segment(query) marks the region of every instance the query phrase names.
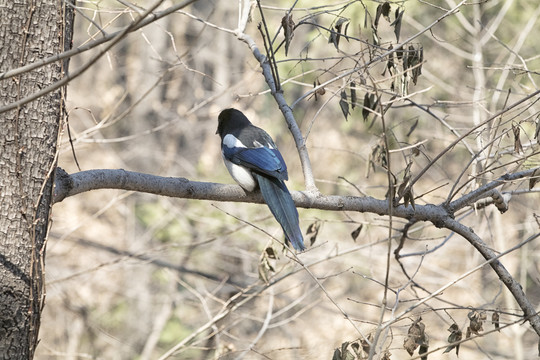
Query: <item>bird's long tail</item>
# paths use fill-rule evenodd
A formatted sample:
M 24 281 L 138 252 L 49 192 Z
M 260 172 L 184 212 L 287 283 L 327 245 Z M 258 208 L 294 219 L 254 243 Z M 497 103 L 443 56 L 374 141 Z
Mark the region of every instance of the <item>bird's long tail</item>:
M 281 226 L 287 238 L 298 252 L 305 250 L 302 234 L 299 225 L 299 216 L 293 200 L 288 190 L 283 181 L 270 177 L 258 174 L 254 174 L 257 178 L 260 189 L 266 203 L 274 216 Z

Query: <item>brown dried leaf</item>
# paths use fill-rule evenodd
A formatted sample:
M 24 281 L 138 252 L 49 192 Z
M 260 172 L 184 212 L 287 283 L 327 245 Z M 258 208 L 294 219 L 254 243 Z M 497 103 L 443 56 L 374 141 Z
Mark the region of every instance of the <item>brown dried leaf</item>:
M 351 105 L 352 109 L 354 109 L 356 105 L 357 100 L 356 91 L 356 84 L 353 82 L 350 83 L 351 101 Z
M 414 321 L 409 328 L 407 337 L 404 342 L 404 349 L 411 355 L 413 354 L 416 348 L 420 345 L 426 344 L 425 325 L 421 322 L 422 318 L 420 317 Z
M 363 225 L 362 223 L 359 227 L 354 230 L 351 234 L 351 236 L 356 243 L 356 241 L 363 227 Z
M 325 94 L 325 92 L 326 92 L 324 87 L 321 87 L 314 91 L 315 102 L 316 101 L 318 101 L 318 97 L 319 95 L 321 96 Z M 318 78 L 313 84 L 314 88 L 318 87 L 321 84 Z
M 422 344 L 421 346 L 420 344 L 419 352 L 418 352 L 421 357 L 421 360 L 427 360 L 428 356 L 427 354 L 429 350 L 429 348 L 428 344 Z
M 514 151 L 517 153 L 523 153 L 523 148 L 522 144 L 520 140 L 520 128 L 521 127 L 512 125 L 512 128 L 514 136 Z
M 312 246 L 315 242 L 319 232 L 321 224 L 321 222 L 317 220 L 313 223 L 310 224 L 307 229 L 306 234 L 310 239 L 310 243 Z
M 331 31 L 331 33 L 329 39 L 329 43 L 333 43 L 338 50 L 339 50 L 339 46 L 340 38 L 341 37 L 343 24 L 348 23 L 349 19 L 342 17 L 337 20 L 335 25 L 334 26 L 334 27 L 336 31 Z
M 261 256 L 259 260 L 258 269 L 259 279 L 267 283 L 271 275 L 275 270 L 271 264 L 269 259 L 275 259 L 275 253 L 271 247 L 267 247 Z
M 338 49 L 339 51 L 339 34 L 333 31 L 331 31 L 329 38 L 329 43 L 333 43 L 337 50 Z
M 343 114 L 345 117 L 346 121 L 348 120 L 348 116 L 350 113 L 349 108 L 349 104 L 347 100 L 347 95 L 345 90 L 342 90 L 341 93 L 341 98 L 339 104 Z
M 269 259 L 276 259 L 276 255 L 273 248 L 272 247 L 268 247 L 265 249 L 266 255 Z
M 382 4 L 379 4 L 376 10 L 375 20 L 373 26 L 374 29 L 377 29 L 378 27 L 380 17 L 382 14 Z
M 492 315 L 492 323 L 497 330 L 500 331 L 500 316 L 498 312 L 499 311 L 494 311 Z
M 396 37 L 396 41 L 399 42 L 401 27 L 404 11 L 405 10 L 399 11 L 399 8 L 396 8 L 395 13 L 395 19 L 391 26 L 394 26 L 394 32 Z
M 540 179 L 540 168 L 538 168 L 534 170 L 529 181 L 529 190 L 531 190 Z
M 386 3 L 380 4 L 378 6 L 376 12 L 375 20 L 374 25 L 375 29 L 378 28 L 378 27 L 379 22 L 381 14 L 389 23 L 390 21 L 389 17 L 390 9 L 390 3 L 388 2 L 384 2 Z
M 294 32 L 295 24 L 292 17 L 292 13 L 287 13 L 282 19 L 281 23 L 283 28 L 285 39 L 285 55 L 287 56 L 290 43 L 290 42 L 294 36 Z
M 390 18 L 389 16 L 391 8 L 390 4 L 388 1 L 384 3 L 383 2 L 381 12 L 383 17 L 389 22 L 390 22 Z
M 483 321 L 486 320 L 487 316 L 485 312 L 483 311 L 476 311 L 474 310 L 468 313 L 468 317 L 470 321 L 469 326 L 469 328 L 472 334 L 479 335 L 479 332 L 483 331 Z
M 387 63 L 386 69 L 384 70 L 388 69 L 389 73 L 392 75 L 392 69 L 396 68 L 395 67 L 394 56 L 395 56 L 393 52 L 392 52 L 389 56 Z M 392 50 L 394 48 L 392 47 L 394 46 L 390 45 L 388 50 Z M 383 74 L 384 76 L 384 73 Z
M 364 95 L 364 100 L 362 112 L 363 119 L 365 122 L 368 118 L 370 113 L 369 109 L 370 109 L 372 105 L 371 102 L 371 98 L 370 94 L 366 92 L 365 97 Z
M 411 337 L 407 337 L 404 342 L 403 348 L 412 356 L 418 345 L 416 343 L 415 339 Z
M 358 358 L 351 352 L 351 351 L 347 349 L 350 343 L 349 342 L 346 342 L 342 343 L 341 348 L 336 348 L 333 355 L 332 360 L 354 360 Z
M 448 331 L 452 332 L 451 333 L 447 339 L 449 343 L 453 343 L 456 342 L 461 341 L 462 337 L 462 333 L 457 324 L 453 323 L 449 328 Z M 455 344 L 457 345 L 451 345 L 447 347 L 443 353 L 445 353 L 449 352 L 455 348 L 456 350 L 456 355 L 460 354 L 459 353 L 459 344 Z

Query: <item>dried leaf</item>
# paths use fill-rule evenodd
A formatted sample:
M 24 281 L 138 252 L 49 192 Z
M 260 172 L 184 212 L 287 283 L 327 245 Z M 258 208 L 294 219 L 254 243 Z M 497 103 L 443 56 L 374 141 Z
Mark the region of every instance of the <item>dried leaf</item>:
M 382 4 L 379 4 L 376 10 L 375 20 L 373 25 L 374 29 L 377 29 L 378 27 L 380 17 L 382 14 Z
M 378 100 L 380 99 L 376 98 L 375 94 L 366 93 L 364 97 L 364 101 L 363 105 L 362 114 L 364 121 L 366 121 L 371 113 L 376 110 L 378 105 Z
M 333 43 L 337 50 L 338 49 L 339 51 L 339 34 L 333 31 L 331 31 L 329 38 L 329 43 Z
M 427 344 L 421 344 L 418 352 L 421 357 L 421 360 L 427 360 L 428 357 L 427 354 L 426 354 L 429 350 L 429 345 Z M 425 353 L 426 355 L 424 355 Z
M 412 356 L 418 345 L 416 343 L 413 337 L 407 337 L 405 341 L 403 346 L 406 351 Z
M 334 26 L 337 31 L 337 32 L 341 34 L 341 32 L 343 24 L 350 22 L 348 18 L 340 17 L 336 22 L 336 24 Z
M 314 92 L 315 102 L 316 100 L 317 102 L 319 94 L 321 96 L 325 94 L 325 88 L 323 87 L 320 87 Z M 320 86 L 320 82 L 318 78 L 313 84 L 314 88 Z
M 276 272 L 274 268 L 270 263 L 270 259 L 276 259 L 274 251 L 271 247 L 267 247 L 261 256 L 259 260 L 258 269 L 259 279 L 267 283 L 272 273 Z
M 359 342 L 352 342 L 350 346 L 354 351 L 357 357 L 359 357 L 361 355 L 361 351 L 360 346 L 358 343 Z
M 470 321 L 469 326 L 469 328 L 472 334 L 479 335 L 479 332 L 483 331 L 483 321 L 486 320 L 487 316 L 485 312 L 483 311 L 476 311 L 474 310 L 468 313 L 468 317 Z
M 390 22 L 390 18 L 389 16 L 391 8 L 390 3 L 388 2 L 386 2 L 382 4 L 382 7 L 381 12 L 383 17 L 389 22 Z
M 390 21 L 389 17 L 390 7 L 390 2 L 386 2 L 382 4 L 379 4 L 376 11 L 376 15 L 375 19 L 374 26 L 376 29 L 378 27 L 379 21 L 381 14 L 389 23 Z
M 351 236 L 356 243 L 356 241 L 363 227 L 363 225 L 362 223 L 359 227 L 354 230 L 351 234 Z
M 295 24 L 292 17 L 292 13 L 287 13 L 282 19 L 281 23 L 283 28 L 285 39 L 285 55 L 287 56 L 290 43 L 294 35 L 294 32 Z
M 412 80 L 414 85 L 418 84 L 417 83 L 417 80 L 421 73 L 423 58 L 423 47 L 419 47 L 421 48 L 416 51 L 415 55 L 412 60 L 411 66 L 413 67 L 412 72 Z
M 499 311 L 494 311 L 492 315 L 492 323 L 496 329 L 500 331 L 500 321 L 499 323 L 500 316 L 498 312 Z
M 453 343 L 456 342 L 461 341 L 462 337 L 462 333 L 457 324 L 453 323 L 449 328 L 448 331 L 452 332 L 451 333 L 447 339 L 449 343 Z M 451 345 L 447 347 L 443 353 L 445 353 L 449 352 L 455 348 L 456 348 L 456 355 L 460 354 L 459 353 L 459 344 L 455 344 L 457 345 Z
M 540 179 L 540 168 L 538 168 L 534 170 L 529 181 L 529 190 L 531 190 Z
M 403 62 L 404 70 L 409 69 L 407 68 L 412 68 L 411 73 L 411 79 L 416 86 L 417 79 L 421 73 L 421 64 L 423 60 L 423 49 L 421 46 L 417 51 L 411 44 L 408 49 L 408 55 L 403 58 Z
M 356 84 L 353 82 L 350 83 L 351 93 L 351 105 L 352 109 L 354 109 L 356 105 L 357 100 L 356 91 Z
M 331 31 L 331 33 L 329 39 L 329 43 L 333 43 L 338 51 L 339 49 L 339 45 L 340 39 L 342 32 L 342 28 L 343 24 L 348 23 L 349 19 L 342 17 L 337 20 L 335 25 L 334 26 L 334 27 L 336 31 Z
M 388 69 L 389 72 L 392 76 L 392 69 L 395 68 L 394 55 L 393 51 L 389 56 L 387 63 L 387 65 L 385 69 Z M 393 48 L 391 44 L 388 50 L 392 50 Z M 384 76 L 384 73 L 383 74 Z
M 307 229 L 306 234 L 310 239 L 310 243 L 312 246 L 315 242 L 319 232 L 321 224 L 321 222 L 317 220 L 313 223 L 310 224 Z
M 373 108 L 372 107 L 371 100 L 372 102 L 372 96 L 368 93 L 366 93 L 364 97 L 364 100 L 362 112 L 362 116 L 364 121 L 367 121 L 368 118 L 370 113 L 369 109 Z
M 514 151 L 517 153 L 523 153 L 523 148 L 522 144 L 520 140 L 520 127 L 516 125 L 517 126 L 512 125 L 512 128 L 514 136 Z
M 347 349 L 350 343 L 349 342 L 346 342 L 342 343 L 341 348 L 336 348 L 333 355 L 332 360 L 354 360 L 358 358 L 351 352 L 351 351 Z
M 269 259 L 276 259 L 276 255 L 273 248 L 272 247 L 268 247 L 265 249 L 266 255 L 266 257 L 267 255 Z
M 425 325 L 421 322 L 422 318 L 420 317 L 414 321 L 409 328 L 407 337 L 404 342 L 404 349 L 412 356 L 416 348 L 420 345 L 426 344 Z
M 369 354 L 370 350 L 370 343 L 364 339 L 362 339 L 360 343 L 361 343 L 362 349 L 365 352 L 363 353 Z M 372 334 L 368 335 L 368 340 L 371 341 L 371 335 Z
M 343 114 L 345 117 L 346 121 L 348 120 L 348 116 L 350 113 L 349 108 L 349 104 L 347 100 L 347 95 L 345 90 L 342 90 L 341 93 L 341 98 L 339 104 Z
M 414 193 L 413 195 L 412 187 L 410 187 L 403 195 L 404 202 L 404 206 L 407 208 L 410 202 L 412 208 L 415 210 Z
M 394 26 L 394 32 L 396 37 L 396 41 L 399 42 L 401 27 L 404 11 L 405 10 L 399 11 L 399 8 L 396 8 L 395 15 L 395 19 L 393 23 L 391 23 L 391 26 Z

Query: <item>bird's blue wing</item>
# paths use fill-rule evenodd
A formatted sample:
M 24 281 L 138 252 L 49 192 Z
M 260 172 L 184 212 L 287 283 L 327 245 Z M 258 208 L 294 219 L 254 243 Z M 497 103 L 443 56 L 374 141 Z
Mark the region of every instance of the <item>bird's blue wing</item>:
M 265 147 L 248 148 L 242 147 L 231 147 L 223 146 L 223 154 L 226 159 L 238 165 L 244 166 L 258 172 L 274 177 L 280 180 L 288 180 L 287 168 L 284 159 L 278 150 Z

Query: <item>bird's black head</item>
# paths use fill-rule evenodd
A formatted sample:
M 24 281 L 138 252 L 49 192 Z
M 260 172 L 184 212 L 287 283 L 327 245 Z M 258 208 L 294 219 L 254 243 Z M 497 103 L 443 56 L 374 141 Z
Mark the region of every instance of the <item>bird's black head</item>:
M 242 128 L 251 124 L 245 115 L 240 111 L 233 108 L 229 108 L 224 110 L 219 114 L 218 119 L 218 127 L 216 133 L 222 138 L 227 134 L 232 132 L 237 129 Z

